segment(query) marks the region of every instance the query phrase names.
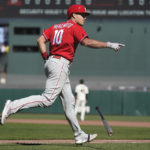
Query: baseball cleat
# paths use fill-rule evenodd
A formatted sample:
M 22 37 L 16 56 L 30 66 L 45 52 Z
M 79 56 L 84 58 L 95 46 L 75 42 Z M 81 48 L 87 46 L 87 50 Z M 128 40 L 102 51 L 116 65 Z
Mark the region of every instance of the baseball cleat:
M 9 100 L 7 100 L 4 107 L 1 117 L 1 125 L 3 125 L 8 117 L 9 115 L 10 105 L 11 101 Z
M 78 145 L 82 145 L 84 143 L 93 141 L 97 136 L 97 134 L 85 134 L 85 133 L 81 135 L 77 137 L 76 136 L 75 143 Z

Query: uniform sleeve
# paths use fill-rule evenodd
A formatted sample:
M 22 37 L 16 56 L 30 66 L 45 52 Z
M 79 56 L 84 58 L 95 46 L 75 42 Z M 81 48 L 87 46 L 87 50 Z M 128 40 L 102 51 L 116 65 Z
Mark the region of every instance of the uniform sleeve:
M 50 28 L 43 30 L 42 34 L 45 38 L 47 42 L 48 41 L 50 40 L 51 30 L 52 27 L 48 27 Z
M 75 92 L 78 93 L 78 86 L 75 87 Z
M 82 26 L 77 26 L 74 30 L 74 35 L 78 42 L 81 43 L 84 39 L 88 37 L 87 33 L 86 32 L 83 28 Z

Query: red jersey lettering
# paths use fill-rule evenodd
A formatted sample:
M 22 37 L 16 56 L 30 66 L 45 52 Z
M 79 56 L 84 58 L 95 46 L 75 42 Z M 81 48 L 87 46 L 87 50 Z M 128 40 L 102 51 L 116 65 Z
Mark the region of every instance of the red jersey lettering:
M 77 48 L 78 44 L 82 42 L 87 36 L 88 38 L 87 34 L 83 28 L 83 27 L 77 24 L 70 20 L 69 21 L 58 24 L 53 25 L 47 29 L 43 31 L 43 35 L 48 42 L 49 40 L 49 45 L 50 55 L 59 55 L 71 61 L 73 61 L 74 56 L 76 48 Z

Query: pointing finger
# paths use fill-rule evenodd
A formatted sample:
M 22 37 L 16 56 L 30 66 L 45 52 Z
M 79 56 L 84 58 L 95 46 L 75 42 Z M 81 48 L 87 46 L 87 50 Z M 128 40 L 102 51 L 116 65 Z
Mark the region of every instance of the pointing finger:
M 126 45 L 124 44 L 119 43 L 119 47 L 120 46 L 124 47 Z

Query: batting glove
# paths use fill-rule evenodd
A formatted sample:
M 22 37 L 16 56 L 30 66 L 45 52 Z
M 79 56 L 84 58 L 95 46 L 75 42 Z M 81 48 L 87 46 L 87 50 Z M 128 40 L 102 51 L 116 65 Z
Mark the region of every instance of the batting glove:
M 107 42 L 107 47 L 110 48 L 115 49 L 113 50 L 117 51 L 121 48 L 119 47 L 124 47 L 126 45 L 119 43 L 115 43 Z

